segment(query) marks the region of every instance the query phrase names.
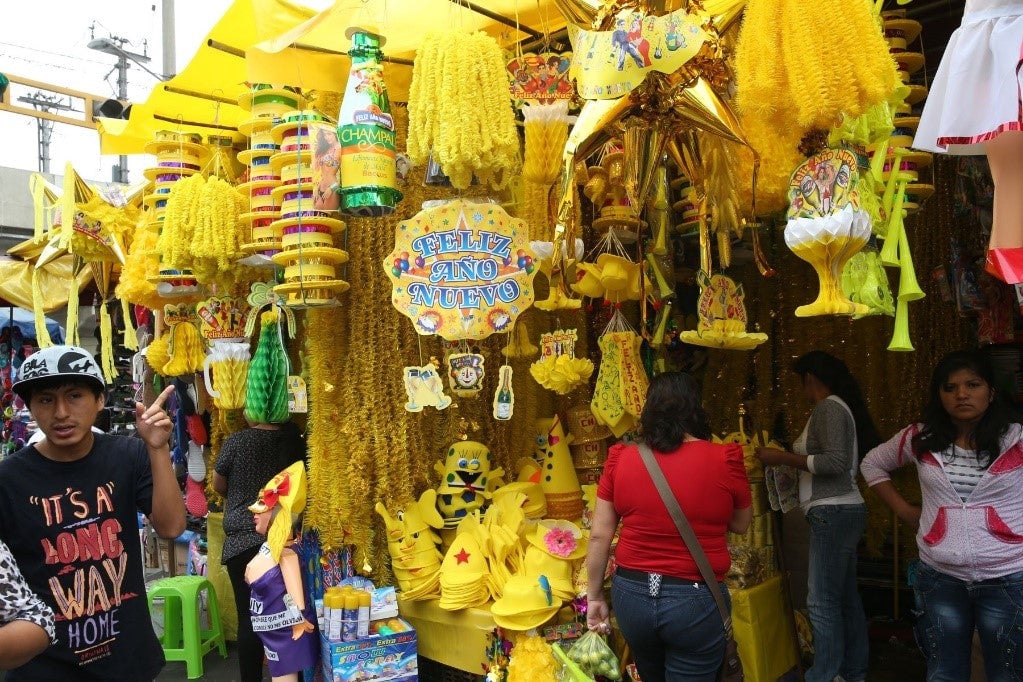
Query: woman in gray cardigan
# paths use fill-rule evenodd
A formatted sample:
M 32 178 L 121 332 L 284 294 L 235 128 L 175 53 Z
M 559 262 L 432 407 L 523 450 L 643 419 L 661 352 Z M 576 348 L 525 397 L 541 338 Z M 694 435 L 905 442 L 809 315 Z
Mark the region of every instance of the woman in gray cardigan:
M 864 682 L 868 664 L 867 626 L 856 578 L 857 546 L 866 526 L 866 509 L 856 481 L 859 459 L 881 441 L 866 407 L 859 386 L 843 361 L 823 351 L 813 351 L 797 359 L 793 369 L 801 378 L 804 392 L 814 407 L 806 426 L 790 452 L 769 448 L 759 448 L 756 455 L 765 465 L 788 465 L 800 470 L 799 498 L 810 527 L 809 573 L 807 606 L 812 627 L 815 652 L 814 663 L 805 676 L 806 682 L 831 682 L 838 676 L 849 682 Z

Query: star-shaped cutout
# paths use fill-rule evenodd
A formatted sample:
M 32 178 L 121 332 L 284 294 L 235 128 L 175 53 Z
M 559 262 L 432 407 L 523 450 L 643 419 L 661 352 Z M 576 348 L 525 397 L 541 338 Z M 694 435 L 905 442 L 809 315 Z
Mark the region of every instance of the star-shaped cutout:
M 457 564 L 468 563 L 468 560 L 471 556 L 463 547 L 458 554 L 454 555 L 457 561 Z

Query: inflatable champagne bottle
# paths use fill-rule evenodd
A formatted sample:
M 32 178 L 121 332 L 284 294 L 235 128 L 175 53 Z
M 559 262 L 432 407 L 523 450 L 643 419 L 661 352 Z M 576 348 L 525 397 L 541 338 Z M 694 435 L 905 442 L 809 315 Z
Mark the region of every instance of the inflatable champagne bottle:
M 352 27 L 345 34 L 353 41 L 349 51 L 351 69 L 338 117 L 338 138 L 340 145 L 340 181 L 341 211 L 350 215 L 364 217 L 379 217 L 391 214 L 402 197 L 402 193 L 396 189 L 396 135 L 383 73 L 381 47 L 385 41 L 383 37 L 360 28 Z

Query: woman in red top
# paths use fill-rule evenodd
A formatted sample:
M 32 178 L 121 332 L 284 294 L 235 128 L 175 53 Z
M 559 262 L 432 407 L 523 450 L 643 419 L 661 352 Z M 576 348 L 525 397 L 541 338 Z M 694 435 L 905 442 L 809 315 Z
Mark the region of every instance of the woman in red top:
M 587 623 L 590 630 L 609 631 L 609 607 L 602 589 L 613 536 L 621 520 L 621 529 L 615 551 L 616 572 L 612 582 L 612 602 L 620 629 L 632 651 L 643 682 L 715 680 L 725 649 L 724 627 L 716 605 L 642 461 L 637 447 L 621 443 L 611 448 L 599 485 L 586 562 L 589 582 Z M 673 372 L 658 375 L 651 382 L 640 421 L 645 442 L 650 446 L 720 583 L 730 566 L 725 531 L 744 533 L 751 522 L 751 494 L 739 445 L 715 445 L 704 439 L 710 435 L 696 383 L 688 374 Z M 728 600 L 728 590 L 722 583 L 721 589 Z

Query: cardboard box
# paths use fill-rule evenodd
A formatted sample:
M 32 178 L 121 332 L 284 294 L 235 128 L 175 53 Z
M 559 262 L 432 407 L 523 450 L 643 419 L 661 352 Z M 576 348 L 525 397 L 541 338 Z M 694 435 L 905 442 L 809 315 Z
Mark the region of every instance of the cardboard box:
M 160 539 L 159 545 L 160 568 L 169 576 L 187 575 L 188 570 L 189 550 L 189 546 L 187 542 L 179 542 L 172 540 Z
M 385 682 L 410 682 L 418 678 L 417 640 L 416 632 L 406 620 L 399 619 L 408 629 L 394 634 L 372 636 L 363 639 L 347 642 L 330 642 L 321 631 L 321 644 L 322 666 L 326 682 Z

